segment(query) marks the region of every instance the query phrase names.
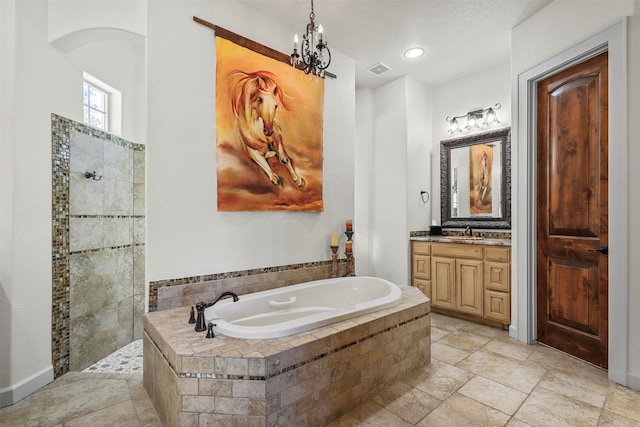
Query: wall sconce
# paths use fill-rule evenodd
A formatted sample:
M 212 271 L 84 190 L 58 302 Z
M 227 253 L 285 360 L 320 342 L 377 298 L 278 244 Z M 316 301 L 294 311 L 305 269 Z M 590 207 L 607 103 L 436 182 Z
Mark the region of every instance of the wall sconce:
M 464 131 L 462 130 L 469 131 L 482 128 L 483 127 L 488 127 L 494 124 L 499 124 L 500 122 L 495 111 L 501 108 L 501 103 L 497 103 L 492 107 L 475 110 L 469 112 L 465 115 L 459 116 L 447 116 L 445 120 L 449 123 L 449 127 L 448 132 L 452 134 Z M 459 120 L 466 119 L 464 128 L 460 125 Z

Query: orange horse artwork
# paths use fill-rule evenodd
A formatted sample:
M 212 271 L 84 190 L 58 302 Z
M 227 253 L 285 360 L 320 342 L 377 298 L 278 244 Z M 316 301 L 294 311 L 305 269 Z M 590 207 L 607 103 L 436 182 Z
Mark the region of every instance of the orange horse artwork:
M 263 170 L 274 185 L 283 185 L 282 178 L 277 175 L 268 164 L 267 159 L 276 156 L 282 165 L 286 167 L 294 183 L 299 187 L 303 187 L 306 181 L 295 172 L 293 161 L 288 155 L 284 147 L 282 129 L 278 123 L 277 118 L 278 108 L 288 109 L 286 102 L 286 96 L 279 86 L 273 74 L 267 71 L 258 71 L 251 73 L 246 73 L 238 71 L 233 74 L 232 99 L 232 106 L 238 125 L 239 133 L 249 157 Z
M 290 65 L 262 55 L 220 37 L 216 37 L 216 139 L 217 198 L 219 211 L 254 211 L 279 210 L 319 212 L 323 210 L 322 190 L 323 180 L 323 114 L 324 80 L 312 79 Z

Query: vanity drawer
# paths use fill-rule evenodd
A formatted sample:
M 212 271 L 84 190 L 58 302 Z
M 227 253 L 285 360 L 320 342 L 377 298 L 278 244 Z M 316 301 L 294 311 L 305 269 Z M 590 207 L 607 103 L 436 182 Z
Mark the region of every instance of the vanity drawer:
M 413 253 L 418 254 L 426 255 L 430 255 L 431 251 L 431 243 L 429 242 L 415 241 L 412 242 L 413 246 Z
M 486 246 L 485 249 L 485 258 L 486 260 L 506 262 L 510 260 L 510 248 L 506 247 Z
M 482 259 L 483 255 L 483 247 L 478 245 L 462 244 L 453 244 L 447 243 L 437 244 L 433 243 L 431 248 L 433 256 L 439 256 L 459 258 Z

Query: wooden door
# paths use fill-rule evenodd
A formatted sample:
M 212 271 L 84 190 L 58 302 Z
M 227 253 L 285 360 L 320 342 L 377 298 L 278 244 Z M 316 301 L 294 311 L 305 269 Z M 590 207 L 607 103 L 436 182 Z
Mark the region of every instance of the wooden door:
M 455 263 L 455 259 L 436 257 L 432 256 L 432 284 L 431 301 L 432 307 L 451 309 L 455 309 L 456 305 L 454 289 Z
M 456 259 L 456 299 L 457 309 L 460 311 L 480 316 L 483 315 L 483 260 L 476 260 Z
M 608 88 L 608 56 L 606 52 L 545 79 L 538 84 L 537 161 L 537 340 L 606 369 L 608 361 Z

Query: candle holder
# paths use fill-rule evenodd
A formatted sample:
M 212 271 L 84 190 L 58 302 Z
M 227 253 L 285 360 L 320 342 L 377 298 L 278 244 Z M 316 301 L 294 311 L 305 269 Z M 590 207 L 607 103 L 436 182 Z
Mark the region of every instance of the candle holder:
M 351 252 L 345 252 L 346 258 L 346 270 L 345 277 L 350 277 L 355 276 L 354 260 L 353 253 Z
M 346 266 L 346 272 L 345 277 L 355 276 L 355 272 L 354 259 L 353 255 L 351 242 L 353 241 L 352 238 L 354 234 L 353 230 L 346 230 L 345 233 L 347 237 L 347 244 L 345 244 Z
M 332 253 L 331 275 L 332 278 L 336 278 L 338 275 L 338 258 L 337 254 L 338 246 L 330 246 Z

